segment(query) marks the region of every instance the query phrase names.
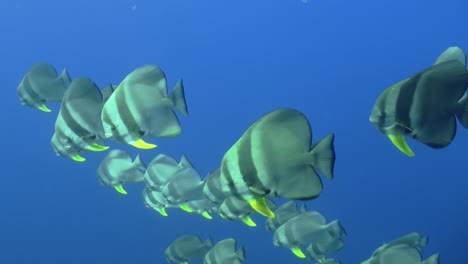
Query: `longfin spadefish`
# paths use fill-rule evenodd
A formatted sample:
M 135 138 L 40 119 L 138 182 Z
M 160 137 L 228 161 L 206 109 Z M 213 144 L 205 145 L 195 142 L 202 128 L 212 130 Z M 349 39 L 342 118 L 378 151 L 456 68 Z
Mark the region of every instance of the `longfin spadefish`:
M 268 206 L 266 202 L 265 198 L 258 198 L 260 199 L 256 199 L 248 201 L 247 201 L 252 208 L 257 212 L 267 217 L 271 218 L 275 218 L 275 215 Z
M 407 144 L 403 136 L 392 135 L 388 135 L 389 140 L 390 139 L 394 146 L 395 146 L 402 152 L 407 155 L 411 157 L 415 156 L 414 152 L 413 152 Z
M 116 190 L 120 193 L 126 195 L 127 193 L 125 189 L 124 189 L 122 185 L 119 185 L 114 187 L 115 189 Z
M 155 148 L 158 146 L 153 144 L 147 143 L 141 139 L 139 139 L 131 143 L 129 143 L 129 144 L 137 148 L 142 149 L 150 149 Z
M 50 112 L 52 111 L 48 108 L 47 107 L 46 105 L 41 105 L 37 107 L 38 109 L 44 112 Z

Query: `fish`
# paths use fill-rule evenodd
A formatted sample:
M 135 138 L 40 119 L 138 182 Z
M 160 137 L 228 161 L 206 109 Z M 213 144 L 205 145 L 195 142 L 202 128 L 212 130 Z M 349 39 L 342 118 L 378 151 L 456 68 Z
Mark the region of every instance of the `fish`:
M 80 146 L 76 145 L 68 139 L 65 135 L 59 133 L 61 132 L 60 130 L 58 134 L 56 131 L 53 135 L 51 139 L 51 145 L 55 152 L 57 156 L 59 156 L 66 157 L 78 162 L 84 162 L 86 159 L 80 156 L 80 153 L 84 151 Z
M 220 168 L 217 168 L 217 169 L 213 171 L 206 176 L 204 180 L 205 184 L 203 189 L 203 193 L 205 197 L 214 203 L 220 205 L 228 196 L 228 194 L 223 192 L 221 184 L 221 180 L 220 178 L 221 174 L 220 172 Z
M 210 237 L 203 243 L 197 235 L 185 235 L 178 238 L 171 243 L 164 252 L 166 258 L 169 263 L 188 263 L 188 261 L 197 260 L 202 260 L 208 251 L 213 247 L 213 243 Z
M 219 214 L 223 219 L 231 221 L 241 221 L 247 225 L 247 226 L 254 227 L 256 226 L 256 223 L 250 218 L 250 214 L 254 211 L 245 200 L 243 200 L 235 196 L 228 196 L 224 201 L 219 207 Z
M 224 154 L 221 165 L 221 185 L 224 192 L 233 194 L 247 201 L 254 210 L 267 217 L 274 219 L 275 215 L 264 201 L 266 197 L 306 200 L 317 198 L 323 190 L 322 182 L 318 172 L 328 179 L 333 179 L 333 170 L 335 161 L 334 134 L 330 134 L 319 141 L 311 145 L 312 131 L 309 123 L 305 115 L 295 109 L 287 108 L 279 108 L 266 114 L 252 124 L 235 144 Z
M 245 250 L 242 245 L 236 252 L 236 240 L 232 238 L 228 238 L 221 241 L 217 243 L 211 248 L 204 257 L 203 264 L 222 264 L 226 263 L 241 264 L 245 259 Z
M 147 185 L 145 187 L 142 194 L 143 201 L 146 207 L 152 209 L 156 211 L 161 215 L 164 216 L 168 216 L 168 215 L 165 209 L 168 208 L 176 208 L 179 206 L 171 204 L 166 200 L 161 192 L 150 189 Z
M 456 134 L 457 124 L 457 118 L 464 128 L 468 128 L 468 101 L 465 95 L 468 84 L 468 70 L 466 66 L 466 54 L 460 47 L 449 47 L 439 55 L 433 65 L 385 89 L 379 96 L 374 105 L 369 119 L 373 126 L 383 134 L 389 138 L 393 145 L 403 153 L 411 157 L 416 155 L 406 142 L 405 137 L 411 138 L 433 149 L 439 149 L 447 147 L 453 140 Z
M 68 148 L 65 146 L 70 145 L 78 151 L 63 155 L 77 161 L 86 161 L 83 157 L 79 156 L 79 153 L 84 150 L 97 151 L 106 151 L 109 147 L 102 145 L 104 138 L 104 133 L 100 116 L 103 105 L 103 97 L 100 90 L 95 83 L 88 78 L 76 78 L 70 85 L 64 94 L 59 113 L 55 123 L 55 138 L 53 135 L 53 140 L 59 139 L 63 144 L 63 148 Z M 61 155 L 65 153 L 61 150 L 62 147 L 54 142 L 52 145 L 57 155 Z
M 421 251 L 427 245 L 428 241 L 428 237 L 426 236 L 423 237 L 415 232 L 413 232 L 408 234 L 394 240 L 389 243 L 385 244 L 374 251 L 371 257 L 360 264 L 428 264 L 439 264 L 439 259 L 440 255 L 438 253 L 434 254 L 425 260 L 423 262 Z
M 275 218 L 268 218 L 265 222 L 265 226 L 267 231 L 274 232 L 279 227 L 290 219 L 302 213 L 307 211 L 305 204 L 304 204 L 298 211 L 296 202 L 292 201 L 288 201 L 276 209 L 274 213 L 275 213 Z
M 178 171 L 183 168 L 193 168 L 193 166 L 186 156 L 182 155 L 179 163 L 174 159 L 164 154 L 158 154 L 149 164 L 144 176 L 145 181 L 148 187 L 154 190 L 158 191 L 162 191 L 163 188 L 174 174 Z
M 309 245 L 306 250 L 305 255 L 307 259 L 310 259 L 315 261 L 319 263 L 323 263 L 326 259 L 326 256 L 340 250 L 344 247 L 344 241 L 341 239 L 332 239 L 328 240 L 319 241 L 309 244 Z
M 276 230 L 274 234 L 273 243 L 275 246 L 289 248 L 293 254 L 300 258 L 305 258 L 306 256 L 301 249 L 302 246 L 311 243 L 315 243 L 319 241 L 331 241 L 335 239 L 340 239 L 346 236 L 346 232 L 339 220 L 335 220 L 327 224 L 324 216 L 315 211 L 306 211 L 290 219 Z
M 427 246 L 429 240 L 428 236 L 422 236 L 418 233 L 416 232 L 412 232 L 410 233 L 402 236 L 396 239 L 395 239 L 388 243 L 386 243 L 374 251 L 371 259 L 373 258 L 377 259 L 379 255 L 381 255 L 383 252 L 392 247 L 401 245 L 405 245 L 409 247 L 414 248 L 420 251 L 425 247 Z M 371 262 L 367 264 L 371 264 L 373 262 Z
M 126 151 L 118 149 L 114 149 L 109 152 L 101 162 L 97 170 L 97 176 L 99 180 L 103 185 L 113 187 L 121 194 L 127 194 L 126 190 L 121 186 L 126 183 L 133 183 L 144 182 L 143 176 L 146 169 L 146 165 L 138 154 L 133 162 L 131 155 Z
M 195 200 L 187 201 L 185 204 L 189 210 L 190 211 L 197 214 L 201 215 L 205 218 L 211 220 L 212 218 L 213 217 L 209 214 L 212 213 L 219 213 L 219 205 L 218 205 L 207 199 L 197 199 L 199 200 Z
M 123 144 L 129 144 L 137 148 L 144 149 L 150 149 L 158 146 L 145 142 L 143 139 L 157 137 L 175 137 L 181 133 L 181 126 L 178 118 L 174 111 L 174 109 L 184 115 L 188 115 L 187 105 L 185 98 L 183 81 L 179 80 L 172 92 L 168 96 L 168 91 L 166 77 L 163 71 L 157 65 L 144 65 L 129 73 L 111 95 L 104 105 L 101 117 L 106 137 Z
M 161 190 L 164 196 L 170 203 L 177 204 L 181 205 L 184 210 L 189 208 L 184 204 L 189 201 L 199 200 L 203 199 L 203 189 L 204 183 L 201 179 L 197 171 L 192 167 L 184 167 L 175 172 Z M 191 210 L 187 210 L 185 211 L 191 212 Z
M 47 62 L 37 62 L 32 65 L 21 81 L 17 88 L 17 94 L 22 105 L 24 106 L 36 108 L 44 112 L 52 112 L 46 105 L 46 104 L 54 102 L 61 102 L 67 86 L 71 83 L 71 79 L 66 68 L 64 68 L 59 77 L 55 68 Z

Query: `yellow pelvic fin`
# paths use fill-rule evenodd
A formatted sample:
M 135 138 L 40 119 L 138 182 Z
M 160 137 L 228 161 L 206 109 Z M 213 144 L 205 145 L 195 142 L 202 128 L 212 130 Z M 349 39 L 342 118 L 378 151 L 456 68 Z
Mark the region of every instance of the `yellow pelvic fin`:
M 266 202 L 265 198 L 259 198 L 261 199 L 257 199 L 248 201 L 248 202 L 253 209 L 257 212 L 267 217 L 271 218 L 275 218 L 275 215 L 271 210 L 266 203 Z
M 73 159 L 73 160 L 79 162 L 83 162 L 87 160 L 79 155 L 76 155 L 70 158 Z
M 38 109 L 44 112 L 50 112 L 52 111 L 48 108 L 47 107 L 46 105 L 41 105 L 37 107 Z
M 194 211 L 186 204 L 181 204 L 179 207 L 183 210 L 187 212 L 191 213 Z
M 392 135 L 388 135 L 388 137 L 394 145 L 395 146 L 402 152 L 407 155 L 411 157 L 415 156 L 414 152 L 413 152 L 407 144 L 403 136 Z
M 147 143 L 141 139 L 139 139 L 134 142 L 130 143 L 129 144 L 137 148 L 142 149 L 150 149 L 155 148 L 158 146 L 156 145 Z
M 205 213 L 204 211 L 201 215 L 205 218 L 211 220 L 212 218 L 212 217 L 209 213 L 205 211 Z
M 120 193 L 126 195 L 127 193 L 125 189 L 124 189 L 122 185 L 119 185 L 114 187 L 115 189 L 116 190 Z
M 165 210 L 165 208 L 161 208 L 159 209 L 155 209 L 163 216 L 168 216 L 168 215 Z
M 87 146 L 87 150 L 94 151 L 104 151 L 110 148 L 107 146 L 102 146 L 98 144 L 95 143 L 93 144 L 88 147 Z
M 256 227 L 256 223 L 249 217 L 251 216 L 247 216 L 243 219 L 241 220 L 247 225 L 251 227 Z
M 293 253 L 295 255 L 300 258 L 306 258 L 305 254 L 302 252 L 301 248 L 291 248 L 291 250 Z

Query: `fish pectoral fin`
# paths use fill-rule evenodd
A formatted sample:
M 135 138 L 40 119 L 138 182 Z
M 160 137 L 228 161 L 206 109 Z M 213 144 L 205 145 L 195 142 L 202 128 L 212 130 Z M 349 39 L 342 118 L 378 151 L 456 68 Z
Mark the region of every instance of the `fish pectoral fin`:
M 256 227 L 256 223 L 249 217 L 251 216 L 247 216 L 243 219 L 241 220 L 247 225 L 251 227 Z
M 102 146 L 98 144 L 95 143 L 87 147 L 87 150 L 99 152 L 100 151 L 104 151 L 110 148 L 107 146 Z
M 189 213 L 191 213 L 194 211 L 186 204 L 182 204 L 178 207 L 181 207 L 179 208 Z
M 124 189 L 122 185 L 119 185 L 114 187 L 116 191 L 117 191 L 122 194 L 126 195 L 127 193 L 125 189 Z
M 79 155 L 74 155 L 76 156 L 71 157 L 71 159 L 78 162 L 83 162 L 87 160 Z
M 402 152 L 407 155 L 411 157 L 415 156 L 414 152 L 411 149 L 407 144 L 403 136 L 392 135 L 388 135 L 388 137 L 391 141 L 395 147 L 396 147 Z
M 291 248 L 292 253 L 298 257 L 301 258 L 306 258 L 305 254 L 302 252 L 301 248 Z
M 38 106 L 37 108 L 42 111 L 45 112 L 50 112 L 52 111 L 48 108 L 47 107 L 47 106 L 43 104 L 43 105 Z
M 158 147 L 156 146 L 158 145 L 151 144 L 144 141 L 142 140 L 144 139 L 139 139 L 131 143 L 129 143 L 129 144 L 137 148 L 144 149 L 150 149 Z
M 211 220 L 212 218 L 212 217 L 209 213 L 205 211 L 205 213 L 204 211 L 201 215 L 205 218 Z
M 167 211 L 166 213 L 165 208 L 159 208 L 161 209 L 157 209 L 155 210 L 159 212 L 157 213 L 159 213 L 163 216 L 168 216 Z
M 275 218 L 275 215 L 268 206 L 266 202 L 265 198 L 259 198 L 261 199 L 256 199 L 248 201 L 247 201 L 252 208 L 257 212 L 267 217 L 271 218 Z

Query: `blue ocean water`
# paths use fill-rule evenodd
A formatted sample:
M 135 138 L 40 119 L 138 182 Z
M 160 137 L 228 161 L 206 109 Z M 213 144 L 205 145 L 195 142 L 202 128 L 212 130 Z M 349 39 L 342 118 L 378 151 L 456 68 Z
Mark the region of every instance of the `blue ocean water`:
M 0 63 L 3 95 L 1 122 L 2 149 L 0 196 L 0 263 L 167 263 L 162 252 L 177 237 L 190 233 L 205 237 L 209 235 L 216 241 L 233 236 L 247 249 L 247 263 L 308 263 L 295 257 L 286 249 L 272 246 L 272 234 L 263 229 L 264 217 L 255 214 L 256 229 L 239 222 L 227 222 L 218 217 L 211 221 L 179 210 L 168 210 L 169 216 L 164 217 L 144 207 L 141 197 L 142 185 L 127 185 L 128 195 L 124 196 L 99 184 L 95 170 L 106 153 L 85 153 L 86 163 L 78 163 L 56 156 L 49 143 L 59 104 L 51 105 L 52 114 L 21 106 L 15 89 L 31 64 L 37 61 L 48 61 L 60 71 L 66 66 L 72 78 L 89 77 L 100 86 L 120 82 L 127 73 L 144 64 L 157 64 L 165 71 L 171 88 L 180 77 L 184 79 L 189 116 L 180 118 L 184 132 L 176 138 L 148 140 L 159 145 L 158 149 L 142 151 L 115 143 L 108 143 L 113 147 L 140 153 L 147 164 L 160 152 L 176 158 L 185 153 L 203 176 L 217 168 L 224 153 L 258 117 L 278 107 L 293 107 L 305 113 L 312 125 L 314 142 L 334 131 L 337 156 L 334 181 L 324 180 L 325 189 L 320 198 L 307 202 L 309 210 L 317 210 L 330 220 L 339 219 L 347 230 L 344 249 L 333 255 L 345 264 L 359 263 L 370 257 L 374 249 L 391 240 L 413 231 L 430 237 L 429 245 L 423 250 L 424 258 L 440 251 L 441 263 L 464 264 L 468 258 L 467 245 L 468 197 L 467 156 L 468 132 L 460 126 L 454 142 L 443 150 L 434 150 L 414 141 L 408 141 L 417 156 L 410 158 L 400 152 L 367 121 L 374 102 L 383 89 L 430 65 L 445 48 L 456 45 L 468 50 L 468 4 L 465 0 L 361 1 L 327 0 L 304 3 L 299 0 L 247 0 L 229 1 L 150 0 L 52 1 L 17 0 L 0 2 Z

